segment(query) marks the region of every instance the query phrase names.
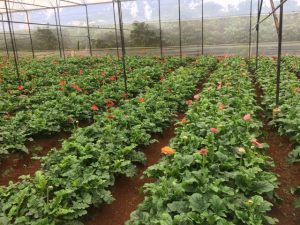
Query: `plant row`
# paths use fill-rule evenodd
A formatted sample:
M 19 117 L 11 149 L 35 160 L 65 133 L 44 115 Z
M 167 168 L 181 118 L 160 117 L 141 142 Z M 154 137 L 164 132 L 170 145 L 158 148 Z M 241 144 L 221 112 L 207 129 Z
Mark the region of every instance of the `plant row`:
M 124 90 L 124 83 L 123 78 L 120 78 L 120 73 L 112 76 L 107 76 L 106 71 L 107 67 L 102 68 L 105 72 L 94 71 L 85 75 L 63 80 L 49 87 L 49 90 L 45 91 L 41 95 L 37 95 L 30 100 L 30 109 L 18 111 L 14 116 L 4 117 L 0 118 L 0 154 L 7 154 L 13 150 L 20 150 L 28 153 L 25 142 L 33 136 L 37 134 L 47 134 L 68 129 L 75 126 L 76 121 L 91 120 L 96 112 L 104 111 L 112 106 L 122 104 L 126 99 L 134 97 L 143 91 L 146 86 L 152 86 L 175 68 L 181 65 L 185 65 L 187 61 L 180 62 L 179 59 L 171 59 L 153 64 L 147 57 L 144 63 L 142 58 L 140 65 L 152 65 L 134 69 L 128 73 L 128 94 Z M 102 81 L 109 80 L 103 84 L 97 80 L 98 77 Z M 73 79 L 77 79 L 76 84 Z M 97 74 L 96 79 L 94 72 Z
M 288 57 L 287 59 L 286 57 L 281 70 L 281 77 L 279 103 L 279 107 L 276 107 L 275 103 L 276 95 L 276 62 L 268 58 L 261 58 L 259 61 L 259 68 L 257 72 L 256 70 L 256 75 L 258 82 L 262 89 L 263 93 L 263 106 L 267 109 L 270 118 L 272 118 L 271 124 L 276 126 L 280 135 L 284 135 L 289 136 L 291 140 L 295 142 L 297 146 L 289 155 L 289 162 L 295 162 L 300 161 L 300 92 L 300 85 L 299 81 L 293 72 L 290 72 Z
M 151 134 L 162 131 L 174 117 L 177 111 L 185 106 L 185 99 L 192 95 L 198 82 L 206 76 L 216 63 L 215 58 L 201 58 L 188 68 L 180 68 L 152 88 L 148 88 L 136 98 L 127 100 L 121 107 L 111 107 L 110 111 L 102 115 L 95 116 L 97 122 L 87 127 L 77 129 L 70 139 L 63 142 L 62 147 L 58 152 L 54 148 L 47 156 L 42 159 L 42 169 L 36 172 L 34 177 L 24 176 L 20 183 L 10 183 L 8 187 L 0 187 L 0 221 L 10 224 L 35 225 L 51 225 L 82 224 L 76 220 L 87 213 L 87 209 L 92 205 L 97 206 L 103 203 L 109 203 L 114 200 L 108 188 L 114 184 L 115 177 L 119 175 L 133 176 L 135 172 L 135 163 L 144 161 L 145 157 L 139 148 L 152 142 Z
M 163 147 L 161 152 L 167 155 L 157 164 L 146 170 L 145 174 L 158 180 L 154 183 L 149 183 L 144 186 L 145 199 L 131 215 L 131 219 L 125 224 L 134 225 L 239 225 L 245 224 L 250 225 L 275 224 L 275 220 L 267 216 L 266 212 L 271 209 L 272 204 L 266 200 L 266 196 L 273 197 L 273 191 L 277 186 L 275 174 L 265 171 L 271 163 L 269 158 L 260 153 L 267 145 L 257 140 L 262 124 L 257 118 L 257 114 L 260 109 L 256 104 L 255 96 L 251 80 L 247 71 L 247 66 L 242 58 L 227 58 L 219 63 L 219 68 L 211 75 L 200 96 L 195 96 L 196 101 L 191 105 L 184 119 L 179 122 L 180 127 L 176 128 L 176 137 L 172 139 L 170 146 Z
M 32 110 L 39 106 L 41 102 L 57 99 L 59 95 L 69 95 L 73 92 L 79 92 L 88 95 L 101 88 L 103 85 L 112 83 L 120 77 L 121 72 L 121 63 L 110 57 L 93 58 L 89 57 L 83 58 L 70 58 L 65 61 L 52 58 L 48 58 L 41 60 L 26 60 L 22 61 L 20 66 L 22 85 L 18 83 L 13 65 L 8 63 L 5 67 L 1 69 L 2 75 L 0 78 L 0 91 L 2 98 L 0 104 L 0 112 L 6 116 L 11 116 L 20 111 Z M 134 69 L 149 66 L 154 66 L 162 61 L 152 57 L 126 57 L 127 68 L 127 72 L 133 71 Z M 167 59 L 171 70 L 173 66 L 177 66 L 181 62 L 177 59 Z M 61 89 L 68 90 L 62 93 L 56 91 Z

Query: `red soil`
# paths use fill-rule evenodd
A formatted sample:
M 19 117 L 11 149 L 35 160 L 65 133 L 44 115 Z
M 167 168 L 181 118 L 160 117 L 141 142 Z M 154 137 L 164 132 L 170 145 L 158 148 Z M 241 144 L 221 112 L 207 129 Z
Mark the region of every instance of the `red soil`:
M 88 216 L 84 220 L 84 225 L 123 225 L 129 218 L 131 212 L 135 210 L 138 204 L 142 202 L 144 198 L 143 194 L 141 194 L 140 189 L 145 183 L 151 182 L 155 181 L 153 179 L 145 178 L 142 179 L 143 172 L 150 166 L 158 162 L 162 155 L 160 151 L 162 147 L 169 145 L 169 141 L 174 135 L 174 130 L 175 126 L 173 125 L 165 131 L 163 135 L 153 136 L 159 141 L 150 145 L 144 149 L 147 159 L 146 165 L 138 165 L 138 172 L 136 176 L 132 178 L 118 177 L 115 184 L 111 189 L 112 194 L 116 200 L 112 204 L 108 205 L 108 204 L 103 205 L 99 208 L 95 208 L 91 209 Z M 178 117 L 182 118 L 182 114 Z
M 40 168 L 41 164 L 39 160 L 33 160 L 32 157 L 35 156 L 46 156 L 50 149 L 54 148 L 60 148 L 61 146 L 62 139 L 67 139 L 71 134 L 66 132 L 61 132 L 61 133 L 47 137 L 40 137 L 36 138 L 36 140 L 32 142 L 28 142 L 26 145 L 29 150 L 30 154 L 22 153 L 16 152 L 18 153 L 10 153 L 5 159 L 1 160 L 0 167 L 0 185 L 8 185 L 9 181 L 17 182 L 20 175 L 32 175 Z M 38 151 L 34 149 L 39 148 Z
M 276 193 L 282 201 L 275 202 L 271 212 L 270 211 L 269 216 L 277 218 L 279 221 L 277 225 L 300 225 L 300 209 L 294 209 L 293 202 L 295 198 L 291 193 L 291 188 L 300 185 L 300 164 L 289 164 L 287 161 L 287 157 L 289 153 L 293 148 L 293 144 L 291 142 L 287 137 L 281 136 L 277 133 L 275 128 L 271 128 L 268 124 L 268 120 L 267 120 L 262 111 L 261 116 L 264 123 L 263 130 L 265 134 L 261 140 L 269 144 L 269 148 L 267 153 L 273 160 L 276 166 L 270 170 L 278 175 L 279 187 L 276 191 Z M 261 104 L 262 92 L 259 86 L 256 86 L 256 91 L 257 101 L 260 106 Z

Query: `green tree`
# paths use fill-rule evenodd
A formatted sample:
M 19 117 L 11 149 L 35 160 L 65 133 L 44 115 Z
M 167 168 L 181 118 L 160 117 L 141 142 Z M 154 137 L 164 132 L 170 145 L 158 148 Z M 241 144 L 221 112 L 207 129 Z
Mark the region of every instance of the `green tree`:
M 38 28 L 34 33 L 34 41 L 35 49 L 42 50 L 53 50 L 57 48 L 57 38 L 53 31 L 48 28 Z
M 131 46 L 142 47 L 147 47 L 158 46 L 159 44 L 159 36 L 158 34 L 159 32 L 149 25 L 143 22 L 134 22 L 132 26 L 133 26 L 133 28 L 130 33 L 130 44 Z

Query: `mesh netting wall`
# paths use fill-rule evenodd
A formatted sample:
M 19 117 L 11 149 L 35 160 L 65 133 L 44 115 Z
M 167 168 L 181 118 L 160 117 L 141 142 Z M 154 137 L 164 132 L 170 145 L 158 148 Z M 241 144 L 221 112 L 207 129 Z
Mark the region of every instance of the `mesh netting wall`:
M 54 9 L 28 11 L 34 53 L 38 56 L 60 56 L 59 48 L 64 48 L 66 55 L 90 55 L 90 44 L 94 55 L 117 54 L 117 43 L 120 47 L 120 38 L 117 9 L 115 5 L 116 16 L 117 38 L 115 30 L 113 5 L 110 3 L 87 5 L 90 36 L 89 41 L 86 11 L 85 5 L 59 8 L 61 29 L 55 25 L 58 24 Z M 218 0 L 204 0 L 203 26 L 204 54 L 222 55 L 227 54 L 248 56 L 250 0 L 236 0 L 232 1 Z M 122 3 L 122 9 L 126 49 L 128 55 L 160 55 L 159 12 L 159 0 L 137 0 Z M 183 55 L 199 55 L 201 51 L 202 29 L 202 0 L 181 0 L 180 14 L 181 18 L 181 39 Z M 160 0 L 161 12 L 161 20 L 163 51 L 163 55 L 179 55 L 180 34 L 179 29 L 179 7 L 177 0 Z M 289 0 L 284 7 L 285 11 L 283 24 L 283 54 L 300 54 L 300 0 Z M 12 13 L 11 18 L 13 22 L 14 35 L 19 56 L 31 56 L 31 44 L 26 14 L 25 12 Z M 277 55 L 277 34 L 272 16 L 260 25 L 260 43 L 259 54 L 266 55 Z M 6 55 L 6 49 L 11 53 L 11 41 L 7 22 L 1 22 L 0 30 L 0 49 L 2 55 Z M 268 0 L 264 2 L 261 19 L 271 11 Z M 257 6 L 257 1 L 253 0 L 253 9 L 252 25 L 256 24 Z M 255 54 L 256 31 L 252 29 L 252 54 Z M 4 21 L 6 21 L 6 14 L 2 14 Z M 278 0 L 274 4 L 280 4 Z

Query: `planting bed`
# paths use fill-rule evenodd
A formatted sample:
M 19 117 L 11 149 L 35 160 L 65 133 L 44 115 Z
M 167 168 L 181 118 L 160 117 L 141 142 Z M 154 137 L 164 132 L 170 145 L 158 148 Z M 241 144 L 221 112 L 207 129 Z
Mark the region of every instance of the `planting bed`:
M 173 57 L 163 59 L 152 57 L 126 57 L 128 92 L 125 92 L 121 63 L 112 57 L 100 57 L 70 58 L 64 61 L 51 58 L 21 61 L 21 83 L 13 75 L 13 63 L 2 59 L 1 65 L 0 90 L 1 95 L 0 110 L 0 225 L 14 224 L 19 225 L 168 225 L 265 225 L 269 224 L 288 225 L 300 225 L 300 164 L 300 131 L 300 85 L 297 77 L 300 61 L 298 57 L 288 56 L 283 58 L 280 106 L 275 105 L 276 66 L 274 59 L 261 57 L 256 71 L 254 59 L 247 63 L 242 57 L 217 58 L 207 57 L 181 59 Z

